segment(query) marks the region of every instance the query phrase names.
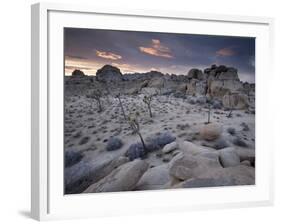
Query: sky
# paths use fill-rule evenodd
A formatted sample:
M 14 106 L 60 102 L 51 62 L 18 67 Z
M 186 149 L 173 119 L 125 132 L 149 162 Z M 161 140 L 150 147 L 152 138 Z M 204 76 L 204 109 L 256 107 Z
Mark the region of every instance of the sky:
M 71 75 L 72 71 L 76 69 L 81 69 L 86 75 L 95 75 L 97 70 L 106 64 L 116 66 L 120 69 L 122 73 L 147 72 L 152 70 L 156 70 L 166 74 L 186 75 L 191 68 L 205 69 L 213 64 L 224 65 L 237 68 L 240 80 L 255 83 L 255 39 L 251 37 L 218 36 L 185 34 L 129 31 L 71 28 L 65 28 L 64 35 L 65 75 Z

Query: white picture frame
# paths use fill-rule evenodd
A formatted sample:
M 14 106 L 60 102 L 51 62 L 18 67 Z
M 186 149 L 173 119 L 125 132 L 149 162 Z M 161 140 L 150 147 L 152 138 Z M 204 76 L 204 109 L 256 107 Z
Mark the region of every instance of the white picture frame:
M 32 6 L 32 136 L 31 199 L 31 213 L 33 218 L 39 220 L 106 216 L 163 212 L 177 212 L 195 209 L 200 209 L 270 205 L 273 203 L 273 153 L 269 133 L 263 132 L 269 125 L 271 109 L 267 107 L 267 97 L 265 93 L 271 86 L 270 80 L 261 75 L 266 72 L 272 72 L 271 67 L 273 43 L 273 26 L 274 22 L 272 18 L 207 14 L 186 12 L 180 12 L 115 9 L 98 9 L 94 6 L 69 5 L 44 3 L 39 3 Z M 178 32 L 180 27 L 186 24 L 190 25 L 189 32 L 193 33 L 222 35 L 253 36 L 257 38 L 256 49 L 256 140 L 257 165 L 256 170 L 256 186 L 247 186 L 222 188 L 186 189 L 175 190 L 114 193 L 73 195 L 68 196 L 62 195 L 63 189 L 63 151 L 61 135 L 63 129 L 62 120 L 63 90 L 62 35 L 62 28 L 66 26 L 79 27 L 100 27 L 123 30 L 160 31 Z M 185 27 L 183 32 L 187 32 Z

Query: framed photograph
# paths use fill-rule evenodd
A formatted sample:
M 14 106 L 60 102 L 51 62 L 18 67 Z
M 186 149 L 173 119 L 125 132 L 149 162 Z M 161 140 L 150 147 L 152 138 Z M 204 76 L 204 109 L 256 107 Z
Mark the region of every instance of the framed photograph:
M 39 220 L 106 216 L 134 214 L 183 211 L 197 209 L 270 205 L 273 200 L 272 180 L 273 181 L 271 136 L 268 130 L 271 113 L 266 93 L 270 87 L 271 61 L 273 19 L 268 18 L 176 12 L 115 9 L 96 9 L 95 7 L 41 3 L 32 6 L 32 197 L 32 217 Z

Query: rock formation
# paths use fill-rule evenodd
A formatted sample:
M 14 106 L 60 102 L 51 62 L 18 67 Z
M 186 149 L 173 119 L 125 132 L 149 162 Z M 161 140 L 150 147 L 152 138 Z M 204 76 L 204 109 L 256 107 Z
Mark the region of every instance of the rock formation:
M 119 68 L 109 65 L 104 65 L 103 67 L 96 72 L 96 80 L 102 82 L 117 82 L 122 81 L 122 74 Z

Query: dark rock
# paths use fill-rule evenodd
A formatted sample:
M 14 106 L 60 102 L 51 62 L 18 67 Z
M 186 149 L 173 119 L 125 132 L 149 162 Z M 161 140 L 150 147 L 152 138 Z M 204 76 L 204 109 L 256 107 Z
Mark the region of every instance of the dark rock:
M 114 151 L 120 149 L 123 145 L 122 139 L 121 141 L 119 138 L 115 137 L 111 137 L 108 141 L 106 148 L 107 151 Z

